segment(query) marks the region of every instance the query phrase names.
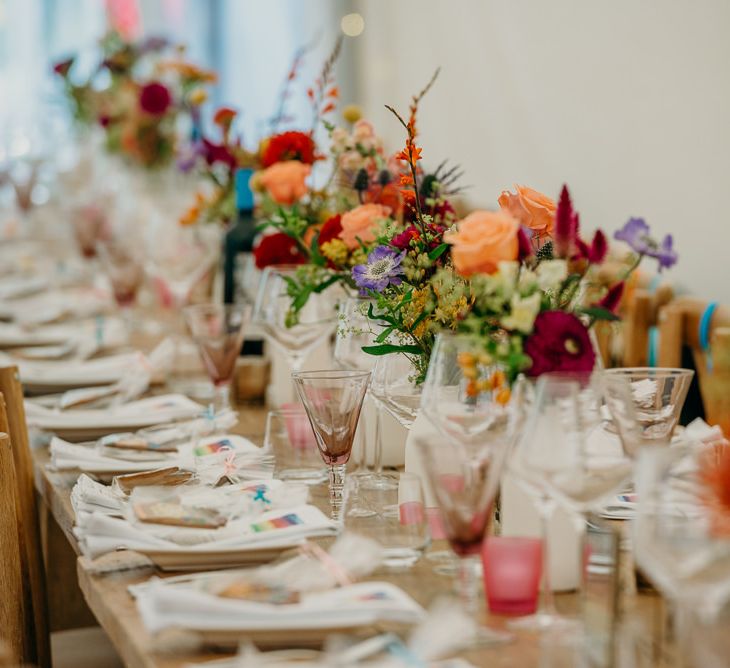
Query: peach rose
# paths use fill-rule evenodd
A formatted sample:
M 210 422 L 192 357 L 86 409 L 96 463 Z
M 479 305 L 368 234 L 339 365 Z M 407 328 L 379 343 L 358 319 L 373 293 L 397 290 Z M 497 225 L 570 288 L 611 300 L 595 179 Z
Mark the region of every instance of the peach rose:
M 516 185 L 517 195 L 507 191 L 503 191 L 498 200 L 500 207 L 512 215 L 522 224 L 538 235 L 552 237 L 553 233 L 556 208 L 556 202 L 543 194 L 528 187 Z
M 443 239 L 452 245 L 452 260 L 458 273 L 466 277 L 479 273 L 491 274 L 497 270 L 499 261 L 513 261 L 518 259 L 518 232 L 521 224 L 507 212 L 474 211 L 457 224 L 457 232 L 448 232 Z
M 365 244 L 375 241 L 378 228 L 378 221 L 388 217 L 392 211 L 389 207 L 378 204 L 370 203 L 361 205 L 342 215 L 341 222 L 343 228 L 340 237 L 351 251 L 360 247 L 359 241 Z
M 257 183 L 261 185 L 278 204 L 291 205 L 300 199 L 307 193 L 308 189 L 305 182 L 311 171 L 311 166 L 296 160 L 290 160 L 276 163 L 263 170 L 257 178 Z

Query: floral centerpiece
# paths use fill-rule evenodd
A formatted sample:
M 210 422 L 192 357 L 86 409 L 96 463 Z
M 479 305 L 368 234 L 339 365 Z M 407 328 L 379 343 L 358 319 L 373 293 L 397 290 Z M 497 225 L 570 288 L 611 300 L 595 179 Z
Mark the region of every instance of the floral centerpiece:
M 74 59 L 68 59 L 55 65 L 54 70 L 62 79 L 76 119 L 88 123 L 95 121 L 104 129 L 107 150 L 121 155 L 130 162 L 146 167 L 159 167 L 168 165 L 173 158 L 178 138 L 180 119 L 187 116 L 195 128 L 199 123 L 199 107 L 207 98 L 205 86 L 216 81 L 216 75 L 183 60 L 184 47 L 173 47 L 163 38 L 151 37 L 140 42 L 127 42 L 117 33 L 112 32 L 104 37 L 101 43 L 103 59 L 87 82 L 80 84 L 75 82 L 71 76 Z
M 555 371 L 579 372 L 593 370 L 596 360 L 589 329 L 598 320 L 614 320 L 627 278 L 645 256 L 657 259 L 660 271 L 678 261 L 669 235 L 657 243 L 644 220 L 633 218 L 613 237 L 630 245 L 635 257 L 623 276 L 608 285 L 598 279 L 598 272 L 608 253 L 608 239 L 599 229 L 589 243 L 581 236 L 579 218 L 565 186 L 557 204 L 539 192 L 518 186 L 517 193 L 504 192 L 500 198 L 500 211 L 473 211 L 442 235 L 451 261 L 442 263 L 431 275 L 428 290 L 414 292 L 404 306 L 392 303 L 387 297 L 404 279 L 401 257 L 389 249 L 380 250 L 373 263 L 387 256 L 390 262 L 384 279 L 386 291 L 377 298 L 382 312 L 371 313 L 377 319 L 389 318 L 392 329 L 411 340 L 405 352 L 418 357 L 414 361 L 417 381 L 425 375 L 433 332 L 445 328 L 469 334 L 481 341 L 483 352 L 478 359 L 471 355 L 463 360 L 464 367 L 473 367 L 468 376 L 474 376 L 476 366 L 502 368 L 509 382 L 522 372 L 532 377 Z M 413 302 L 416 294 L 419 332 L 401 313 Z M 381 346 L 370 351 L 377 353 L 399 352 L 397 347 Z M 366 287 L 379 290 L 382 283 Z

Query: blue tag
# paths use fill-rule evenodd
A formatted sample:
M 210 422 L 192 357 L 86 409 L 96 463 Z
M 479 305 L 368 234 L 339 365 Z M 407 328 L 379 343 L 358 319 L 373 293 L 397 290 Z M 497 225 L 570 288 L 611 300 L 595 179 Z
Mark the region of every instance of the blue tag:
M 710 302 L 701 316 L 699 327 L 699 340 L 700 346 L 706 357 L 707 370 L 712 372 L 712 361 L 709 343 L 710 328 L 713 315 L 718 305 L 718 302 Z
M 250 186 L 250 181 L 253 174 L 253 169 L 249 168 L 238 168 L 235 173 L 236 208 L 239 210 L 253 210 L 254 206 L 254 196 Z

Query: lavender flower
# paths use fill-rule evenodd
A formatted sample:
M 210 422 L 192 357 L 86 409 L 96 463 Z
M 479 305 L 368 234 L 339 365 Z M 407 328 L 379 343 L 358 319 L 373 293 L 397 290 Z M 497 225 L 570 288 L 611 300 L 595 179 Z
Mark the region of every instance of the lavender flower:
M 399 254 L 385 246 L 379 246 L 369 254 L 367 263 L 355 266 L 352 271 L 353 280 L 363 293 L 367 289 L 380 292 L 390 285 L 400 285 L 403 272 L 400 266 L 406 252 Z
M 642 256 L 648 256 L 657 259 L 659 263 L 659 270 L 673 266 L 678 260 L 678 255 L 673 249 L 673 239 L 671 235 L 666 235 L 660 244 L 650 236 L 650 229 L 644 219 L 638 218 L 631 218 L 624 226 L 614 234 L 614 239 L 626 242 L 635 252 Z

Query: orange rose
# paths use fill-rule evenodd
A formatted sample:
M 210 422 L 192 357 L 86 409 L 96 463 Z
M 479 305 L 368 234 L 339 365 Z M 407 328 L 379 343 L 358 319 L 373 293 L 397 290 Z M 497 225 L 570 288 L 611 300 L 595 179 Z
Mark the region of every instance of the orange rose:
M 311 171 L 311 166 L 295 160 L 276 163 L 263 170 L 258 177 L 257 181 L 278 204 L 290 205 L 302 198 L 309 191 L 305 182 Z
M 552 237 L 553 233 L 556 208 L 556 202 L 543 194 L 528 187 L 516 185 L 517 195 L 507 191 L 502 192 L 498 201 L 501 208 L 511 214 L 523 225 L 529 228 L 539 236 L 545 236 Z
M 498 263 L 502 261 L 513 261 L 518 259 L 518 232 L 521 224 L 507 212 L 474 211 L 459 223 L 456 232 L 448 232 L 443 239 L 452 245 L 452 259 L 458 273 L 466 277 L 479 273 L 491 274 L 497 270 Z
M 367 244 L 375 241 L 378 228 L 378 221 L 388 217 L 391 212 L 391 208 L 378 204 L 371 203 L 361 205 L 342 215 L 341 222 L 343 230 L 339 235 L 350 250 L 358 249 L 360 242 Z

